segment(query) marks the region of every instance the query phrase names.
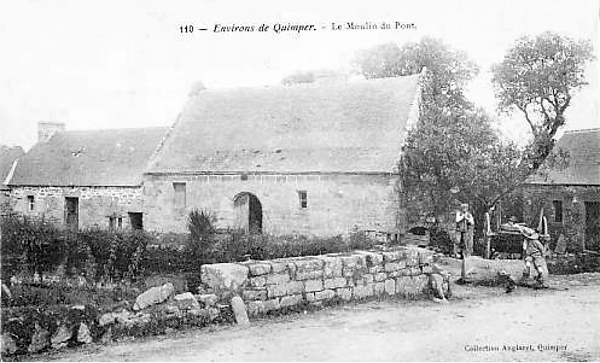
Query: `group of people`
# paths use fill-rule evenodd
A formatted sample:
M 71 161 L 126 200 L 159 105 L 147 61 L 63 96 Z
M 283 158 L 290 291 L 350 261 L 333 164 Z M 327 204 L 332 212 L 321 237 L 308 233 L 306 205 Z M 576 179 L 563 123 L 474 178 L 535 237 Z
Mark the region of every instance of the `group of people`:
M 531 277 L 531 267 L 533 266 L 537 273 L 536 279 L 540 287 L 547 288 L 547 280 L 548 272 L 545 259 L 545 246 L 541 243 L 539 234 L 534 230 L 521 223 L 517 223 L 516 217 L 510 217 L 508 224 L 509 228 L 522 234 L 524 238 L 523 243 L 524 270 L 522 278 L 522 283 Z M 462 259 L 461 278 L 466 281 L 467 269 L 467 259 L 473 254 L 473 235 L 475 224 L 474 216 L 469 212 L 469 204 L 461 204 L 455 216 L 456 228 L 456 234 L 453 252 L 455 257 Z

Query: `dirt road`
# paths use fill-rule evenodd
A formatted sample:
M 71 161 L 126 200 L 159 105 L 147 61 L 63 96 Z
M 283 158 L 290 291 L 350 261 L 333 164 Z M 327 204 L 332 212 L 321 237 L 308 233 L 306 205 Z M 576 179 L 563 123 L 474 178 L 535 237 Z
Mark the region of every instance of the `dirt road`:
M 429 301 L 411 302 L 393 301 L 353 304 L 306 314 L 299 314 L 255 321 L 250 328 L 227 327 L 190 331 L 139 341 L 120 342 L 105 346 L 94 346 L 39 356 L 40 360 L 83 361 L 345 361 L 523 361 L 573 361 L 600 360 L 600 284 L 597 280 L 589 283 L 565 283 L 559 286 L 569 285 L 567 291 L 519 289 L 510 295 L 499 291 L 482 299 L 458 298 L 448 304 L 437 304 Z

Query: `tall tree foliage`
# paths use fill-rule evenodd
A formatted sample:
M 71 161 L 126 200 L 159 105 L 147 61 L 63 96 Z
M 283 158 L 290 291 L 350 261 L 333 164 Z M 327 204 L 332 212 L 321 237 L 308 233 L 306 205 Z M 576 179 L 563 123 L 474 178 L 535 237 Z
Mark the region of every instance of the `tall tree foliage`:
M 566 122 L 565 113 L 571 102 L 574 93 L 587 83 L 584 77 L 584 65 L 594 58 L 590 41 L 576 40 L 547 31 L 535 37 L 523 37 L 517 40 L 512 48 L 508 50 L 502 62 L 493 66 L 493 82 L 499 103 L 499 110 L 508 113 L 515 111 L 522 113 L 530 128 L 533 138 L 526 151 L 522 166 L 526 174 L 537 171 L 551 153 L 555 142 L 554 138 L 557 132 Z
M 514 176 L 513 167 L 519 158 L 519 152 L 515 145 L 502 143 L 492 126 L 490 118 L 483 112 L 474 108 L 464 95 L 464 86 L 478 73 L 478 67 L 461 51 L 452 49 L 438 39 L 424 38 L 419 42 L 406 44 L 401 47 L 393 44 L 387 44 L 364 51 L 358 55 L 356 63 L 363 74 L 368 78 L 411 75 L 420 73 L 424 66 L 428 71 L 422 86 L 422 96 L 419 122 L 409 132 L 404 145 L 402 162 L 400 166 L 402 179 L 403 193 L 410 214 L 428 213 L 437 217 L 447 215 L 456 201 L 467 202 L 472 205 L 476 216 L 481 216 L 495 201 L 497 190 L 511 182 Z

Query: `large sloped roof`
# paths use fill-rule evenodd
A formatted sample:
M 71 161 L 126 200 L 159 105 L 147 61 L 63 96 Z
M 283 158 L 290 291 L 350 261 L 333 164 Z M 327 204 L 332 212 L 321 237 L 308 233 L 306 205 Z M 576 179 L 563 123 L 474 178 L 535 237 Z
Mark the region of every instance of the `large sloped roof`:
M 150 128 L 74 131 L 65 131 L 54 134 L 49 141 L 37 143 L 18 163 L 9 185 L 62 186 L 125 186 L 140 185 L 141 177 L 148 160 L 167 131 L 166 127 Z
M 246 88 L 227 90 L 203 90 L 189 100 L 159 151 L 149 164 L 148 172 L 269 172 L 286 173 L 311 172 L 392 172 L 396 165 L 409 114 L 416 99 L 419 75 L 402 77 L 353 81 L 339 81 L 259 88 Z
M 19 146 L 13 147 L 9 147 L 0 145 L 0 190 L 6 188 L 6 185 L 4 185 L 4 182 L 11 170 L 13 165 L 14 161 L 18 159 L 24 155 L 23 149 Z
M 564 168 L 557 168 L 548 171 L 547 175 L 543 176 L 535 176 L 530 179 L 530 183 L 535 184 L 551 184 L 574 185 L 600 185 L 600 128 L 591 129 L 566 131 L 555 147 L 562 149 L 568 153 L 568 166 Z

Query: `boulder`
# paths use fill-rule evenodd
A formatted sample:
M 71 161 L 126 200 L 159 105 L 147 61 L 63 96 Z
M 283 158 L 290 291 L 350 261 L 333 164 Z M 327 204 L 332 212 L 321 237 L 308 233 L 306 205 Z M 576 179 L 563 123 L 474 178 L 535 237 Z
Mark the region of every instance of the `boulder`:
M 52 336 L 51 339 L 52 348 L 57 349 L 58 349 L 67 345 L 65 344 L 70 340 L 72 336 L 72 332 L 70 328 L 64 325 L 61 325 Z
M 18 349 L 17 345 L 15 341 L 9 333 L 4 333 L 1 335 L 0 350 L 0 354 L 3 356 L 11 355 L 16 353 Z
M 99 326 L 103 327 L 104 326 L 111 324 L 115 322 L 117 318 L 115 314 L 111 313 L 104 313 L 99 319 Z
M 0 282 L 1 286 L 1 293 L 5 298 L 9 300 L 12 299 L 12 295 L 10 289 L 2 282 Z
M 196 295 L 196 299 L 200 302 L 204 304 L 204 307 L 208 307 L 213 306 L 219 301 L 219 298 L 214 294 L 202 294 L 200 295 Z
M 249 320 L 244 302 L 243 301 L 240 296 L 235 296 L 231 299 L 231 303 L 232 309 L 234 313 L 235 319 L 238 325 L 247 325 L 249 324 Z
M 90 332 L 88 325 L 82 322 L 79 327 L 77 335 L 77 341 L 84 344 L 88 344 L 92 343 L 93 339 Z
M 32 337 L 31 343 L 28 348 L 28 352 L 32 353 L 36 353 L 41 351 L 47 348 L 50 344 L 50 333 L 46 330 L 40 327 L 39 323 L 35 323 L 35 331 Z
M 245 284 L 248 280 L 249 268 L 243 265 L 232 263 L 221 263 L 217 264 L 210 264 L 202 265 L 201 270 L 201 279 L 203 283 L 213 290 L 219 291 L 220 290 L 228 290 L 232 291 L 236 290 L 241 286 Z
M 161 303 L 165 301 L 174 294 L 175 289 L 172 283 L 168 283 L 158 287 L 154 287 L 146 291 L 137 297 L 134 305 L 132 310 L 140 310 L 150 306 L 155 305 Z
M 186 292 L 181 294 L 175 295 L 174 299 L 179 309 L 184 310 L 199 309 L 200 305 L 198 301 L 194 295 L 190 292 Z

